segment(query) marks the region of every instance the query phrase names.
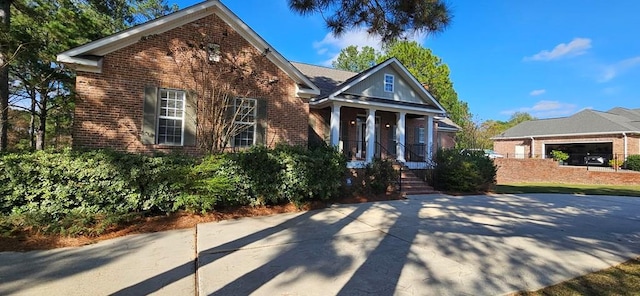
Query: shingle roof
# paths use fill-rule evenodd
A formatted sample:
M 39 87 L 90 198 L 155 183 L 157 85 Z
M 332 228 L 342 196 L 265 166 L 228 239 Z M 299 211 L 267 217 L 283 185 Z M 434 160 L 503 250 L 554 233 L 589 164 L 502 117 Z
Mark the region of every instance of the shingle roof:
M 461 127 L 454 122 L 449 118 L 448 117 L 444 117 L 442 118 L 437 118 L 439 128 L 452 129 L 458 130 L 458 131 L 462 129 Z
M 640 109 L 628 109 L 618 107 L 605 112 L 587 109 L 577 113 L 569 117 L 525 121 L 507 130 L 493 139 L 519 138 L 550 136 L 566 136 L 574 134 L 592 134 L 631 133 L 640 133 Z
M 296 68 L 321 90 L 320 98 L 334 91 L 337 87 L 353 77 L 358 75 L 359 73 L 347 71 L 331 68 L 319 66 L 296 62 L 290 62 Z

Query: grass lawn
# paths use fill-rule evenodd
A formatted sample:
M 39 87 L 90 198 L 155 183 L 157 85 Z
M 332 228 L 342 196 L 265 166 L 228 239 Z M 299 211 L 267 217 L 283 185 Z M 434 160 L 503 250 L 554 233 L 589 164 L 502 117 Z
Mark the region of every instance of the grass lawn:
M 522 292 L 514 294 L 520 296 L 531 296 L 554 295 L 562 296 L 575 295 L 640 295 L 640 258 L 635 258 L 616 266 L 583 276 L 579 277 L 548 287 L 536 291 L 526 292 Z
M 497 185 L 494 190 L 495 193 L 506 194 L 535 193 L 553 193 L 576 194 L 599 195 L 630 196 L 636 196 L 640 197 L 640 185 L 627 185 L 623 186 L 617 185 L 592 185 L 570 184 L 548 183 L 519 183 L 515 184 L 505 184 Z

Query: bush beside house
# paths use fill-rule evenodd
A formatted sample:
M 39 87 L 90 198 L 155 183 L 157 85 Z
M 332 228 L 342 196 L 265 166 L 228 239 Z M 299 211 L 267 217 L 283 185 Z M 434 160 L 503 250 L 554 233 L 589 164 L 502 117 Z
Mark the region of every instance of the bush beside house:
M 240 205 L 270 205 L 291 202 L 298 205 L 314 200 L 326 200 L 337 196 L 346 167 L 344 157 L 334 149 L 324 146 L 308 149 L 301 147 L 279 145 L 272 149 L 258 146 L 240 153 L 209 156 L 203 159 L 177 154 L 155 155 L 144 155 L 102 150 L 83 152 L 68 150 L 57 152 L 40 151 L 31 153 L 1 155 L 0 160 L 0 212 L 4 217 L 0 224 L 0 230 L 17 226 L 26 227 L 33 226 L 45 232 L 72 234 L 80 234 L 87 229 L 101 229 L 95 225 L 103 222 L 105 227 L 132 214 L 164 214 L 181 210 L 205 212 L 222 207 Z
M 487 192 L 496 182 L 497 168 L 492 160 L 485 156 L 483 151 L 466 151 L 462 153 L 458 150 L 454 149 L 438 150 L 435 156 L 434 184 L 436 189 L 445 191 L 470 193 L 477 192 Z

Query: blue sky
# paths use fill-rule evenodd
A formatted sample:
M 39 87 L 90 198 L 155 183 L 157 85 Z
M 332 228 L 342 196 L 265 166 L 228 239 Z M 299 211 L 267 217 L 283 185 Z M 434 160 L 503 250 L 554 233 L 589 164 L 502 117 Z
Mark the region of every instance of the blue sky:
M 430 49 L 450 67 L 452 80 L 460 99 L 468 103 L 476 121 L 493 120 L 507 120 L 512 113 L 518 111 L 528 112 L 539 118 L 567 116 L 586 108 L 605 111 L 617 106 L 629 108 L 640 108 L 640 19 L 640 1 L 632 0 L 607 1 L 601 0 L 547 0 L 531 1 L 485 0 L 479 1 L 449 0 L 454 16 L 453 22 L 447 30 L 434 36 L 416 35 L 410 37 Z M 300 16 L 290 11 L 286 0 L 222 0 L 228 7 L 286 58 L 292 61 L 328 66 L 342 48 L 351 45 L 379 47 L 379 42 L 361 31 L 352 31 L 339 38 L 330 35 L 321 16 Z M 194 0 L 174 1 L 182 8 L 201 2 Z

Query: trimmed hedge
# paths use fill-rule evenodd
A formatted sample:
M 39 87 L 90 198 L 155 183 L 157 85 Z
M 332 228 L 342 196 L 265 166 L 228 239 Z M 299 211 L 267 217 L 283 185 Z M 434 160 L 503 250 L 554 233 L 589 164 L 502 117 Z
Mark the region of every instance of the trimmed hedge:
M 43 224 L 62 221 L 57 229 L 69 227 L 63 224 L 69 221 L 80 221 L 88 225 L 96 224 L 96 217 L 103 219 L 135 213 L 160 214 L 183 210 L 207 212 L 219 207 L 242 205 L 262 205 L 292 202 L 299 205 L 311 200 L 327 200 L 337 195 L 346 166 L 345 158 L 334 149 L 326 146 L 308 148 L 280 145 L 273 149 L 258 146 L 236 154 L 213 155 L 200 159 L 184 155 L 145 155 L 102 150 L 83 152 L 68 150 L 58 152 L 42 151 L 28 153 L 0 155 L 0 214 L 12 215 L 25 224 Z
M 462 154 L 459 150 L 451 149 L 437 151 L 435 159 L 434 184 L 437 189 L 451 191 L 469 193 L 488 191 L 496 182 L 497 168 L 492 160 L 484 155 L 484 151 L 464 151 Z
M 636 171 L 640 171 L 640 155 L 629 155 L 625 163 L 627 169 Z

